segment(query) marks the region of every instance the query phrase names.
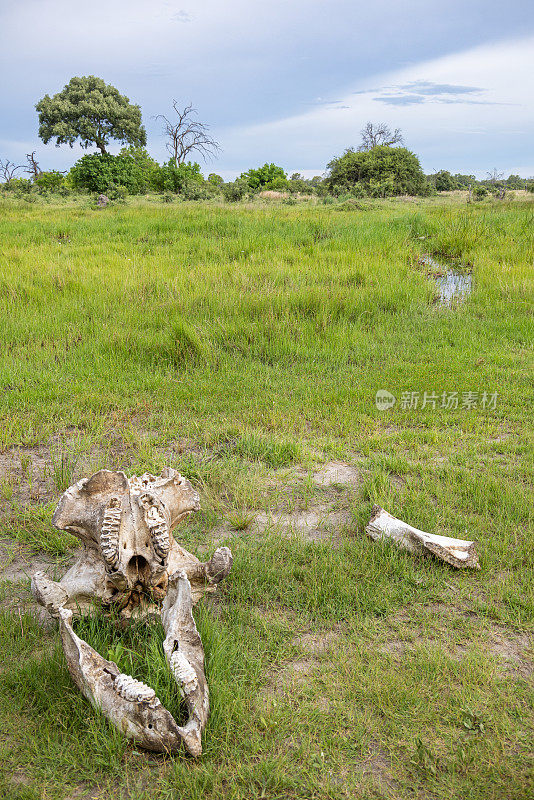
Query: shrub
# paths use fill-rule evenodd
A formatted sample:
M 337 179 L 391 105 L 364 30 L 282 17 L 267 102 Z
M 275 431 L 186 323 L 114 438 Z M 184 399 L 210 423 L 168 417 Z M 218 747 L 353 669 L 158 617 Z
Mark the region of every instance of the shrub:
M 205 182 L 200 183 L 195 181 L 192 181 L 184 186 L 181 192 L 182 197 L 186 200 L 202 200 L 211 198 L 213 196 L 213 192 L 210 188 L 209 184 Z
M 5 191 L 11 191 L 20 194 L 30 194 L 33 185 L 31 179 L 17 178 L 13 178 L 6 182 L 3 187 Z
M 221 187 L 223 195 L 226 201 L 231 202 L 236 202 L 241 200 L 246 197 L 249 191 L 249 186 L 246 180 L 239 178 L 232 182 L 226 183 Z
M 172 192 L 179 195 L 185 191 L 192 191 L 192 184 L 198 184 L 202 185 L 204 181 L 201 173 L 199 164 L 187 162 L 176 165 L 171 161 L 160 167 L 159 171 L 155 179 L 155 188 L 161 192 Z
M 40 192 L 56 192 L 63 186 L 64 178 L 63 174 L 57 171 L 54 170 L 42 172 L 35 178 L 34 183 Z
M 208 182 L 215 187 L 220 188 L 224 183 L 224 179 L 219 175 L 214 173 L 210 173 L 208 176 Z
M 240 179 L 244 180 L 253 191 L 260 191 L 263 189 L 288 189 L 287 175 L 283 169 L 273 163 L 270 164 L 266 163 L 257 169 L 253 169 L 241 174 Z
M 159 173 L 161 168 L 159 164 L 152 158 L 144 147 L 129 146 L 121 149 L 119 156 L 133 159 L 139 170 L 142 176 L 142 186 L 141 191 L 146 191 L 149 189 L 155 189 L 157 185 Z
M 473 197 L 475 201 L 480 201 L 484 199 L 488 194 L 488 190 L 483 186 L 476 186 L 473 190 Z
M 118 186 L 112 186 L 108 192 L 108 196 L 109 200 L 117 202 L 124 202 L 128 194 L 126 187 L 118 185 Z
M 448 170 L 442 170 L 434 174 L 431 179 L 435 187 L 438 192 L 455 190 L 459 185 Z
M 108 154 L 94 154 L 86 155 L 77 161 L 69 173 L 69 177 L 74 187 L 92 192 L 110 194 L 114 187 L 122 186 L 130 194 L 137 194 L 145 191 L 147 184 L 142 168 L 131 155 L 125 153 L 116 156 Z

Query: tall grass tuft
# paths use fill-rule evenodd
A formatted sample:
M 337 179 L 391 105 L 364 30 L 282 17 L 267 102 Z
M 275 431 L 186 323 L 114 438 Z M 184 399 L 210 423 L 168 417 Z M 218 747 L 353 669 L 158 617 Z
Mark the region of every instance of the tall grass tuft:
M 243 435 L 229 447 L 235 454 L 253 461 L 260 461 L 275 469 L 287 466 L 296 461 L 300 456 L 300 448 L 297 444 L 286 439 L 278 439 L 274 437 L 265 435 L 260 435 L 254 432 L 250 432 Z
M 177 366 L 207 362 L 209 355 L 209 347 L 194 328 L 185 320 L 181 317 L 177 317 L 171 324 L 170 333 L 170 347 L 169 352 L 172 362 Z

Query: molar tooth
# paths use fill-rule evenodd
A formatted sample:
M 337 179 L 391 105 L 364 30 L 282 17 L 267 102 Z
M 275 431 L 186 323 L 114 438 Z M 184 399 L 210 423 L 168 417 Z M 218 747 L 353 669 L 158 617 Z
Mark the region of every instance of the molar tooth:
M 115 679 L 115 690 L 125 699 L 134 702 L 140 702 L 145 701 L 147 702 L 156 701 L 158 705 L 160 701 L 156 697 L 155 690 L 143 683 L 124 673 L 120 673 Z
M 180 650 L 176 650 L 171 656 L 169 661 L 169 665 L 176 679 L 183 689 L 186 694 L 194 691 L 198 684 L 198 680 L 195 671 L 185 656 Z
M 105 511 L 101 529 L 100 539 L 101 551 L 108 567 L 114 568 L 117 566 L 119 558 L 119 534 L 121 521 L 122 511 L 120 500 L 118 497 L 112 497 Z

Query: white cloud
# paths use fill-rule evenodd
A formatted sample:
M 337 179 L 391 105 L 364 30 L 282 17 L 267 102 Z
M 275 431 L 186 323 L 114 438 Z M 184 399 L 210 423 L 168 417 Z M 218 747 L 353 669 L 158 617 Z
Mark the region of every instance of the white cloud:
M 335 95 L 339 99 L 330 103 L 322 97 L 318 106 L 304 113 L 260 125 L 228 129 L 219 136 L 228 162 L 244 149 L 250 150 L 252 141 L 259 160 L 273 160 L 318 173 L 334 155 L 359 143 L 359 132 L 367 120 L 382 121 L 403 130 L 407 146 L 419 154 L 426 170 L 446 168 L 461 172 L 477 171 L 482 174 L 494 165 L 496 151 L 500 153 L 499 168 L 509 171 L 518 158 L 514 154 L 514 142 L 534 133 L 534 85 L 526 78 L 534 73 L 534 36 L 521 39 L 482 46 L 372 78 Z M 534 174 L 534 152 L 533 161 L 523 167 L 523 174 Z M 399 104 L 389 105 L 377 101 L 386 97 L 399 99 Z

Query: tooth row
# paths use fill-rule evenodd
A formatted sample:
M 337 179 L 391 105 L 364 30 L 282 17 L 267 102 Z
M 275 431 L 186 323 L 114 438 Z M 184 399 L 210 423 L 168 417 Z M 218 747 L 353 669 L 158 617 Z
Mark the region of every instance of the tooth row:
M 195 690 L 198 683 L 196 674 L 190 663 L 185 656 L 180 650 L 176 650 L 171 656 L 169 661 L 169 665 L 177 682 L 181 685 L 185 693 L 188 694 Z
M 162 522 L 152 528 L 151 533 L 154 549 L 159 558 L 166 561 L 170 548 L 170 543 L 168 527 L 166 523 Z
M 117 567 L 119 558 L 119 534 L 122 510 L 117 501 L 112 501 L 106 509 L 101 529 L 100 542 L 102 554 L 108 566 L 113 569 Z
M 120 695 L 126 700 L 134 702 L 150 701 L 155 699 L 156 695 L 154 689 L 126 674 L 122 673 L 115 678 L 115 688 Z
M 151 494 L 145 493 L 140 496 L 139 501 L 144 511 L 145 522 L 150 532 L 155 552 L 158 557 L 164 562 L 166 561 L 169 553 L 170 545 L 169 529 L 165 517 L 165 508 L 162 502 Z

